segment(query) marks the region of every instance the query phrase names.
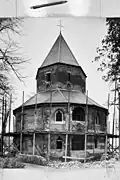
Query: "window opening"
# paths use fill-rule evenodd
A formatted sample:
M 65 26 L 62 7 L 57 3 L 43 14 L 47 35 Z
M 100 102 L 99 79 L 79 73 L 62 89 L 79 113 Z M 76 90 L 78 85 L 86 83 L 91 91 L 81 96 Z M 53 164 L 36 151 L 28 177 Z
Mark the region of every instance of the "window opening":
M 46 73 L 45 77 L 47 82 L 50 82 L 51 80 L 51 73 Z
M 69 83 L 71 79 L 71 74 L 72 73 L 68 72 L 68 79 Z
M 98 142 L 97 137 L 95 137 L 95 148 L 97 148 Z
M 56 122 L 62 122 L 63 120 L 63 114 L 59 109 L 56 113 Z
M 72 140 L 72 150 L 84 150 L 84 136 L 75 135 Z
M 72 120 L 75 121 L 85 121 L 85 113 L 83 109 L 79 107 L 78 107 L 74 109 L 72 115 Z
M 62 143 L 63 145 L 62 141 L 63 141 L 61 137 L 58 137 L 56 141 L 56 149 L 62 149 Z
M 95 124 L 100 125 L 100 117 L 98 113 L 97 116 L 95 118 Z

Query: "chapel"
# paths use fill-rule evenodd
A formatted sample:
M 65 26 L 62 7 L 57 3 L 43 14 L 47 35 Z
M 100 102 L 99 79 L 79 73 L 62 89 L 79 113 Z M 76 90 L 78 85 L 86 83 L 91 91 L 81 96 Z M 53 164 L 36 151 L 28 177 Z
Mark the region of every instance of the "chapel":
M 86 90 L 86 79 L 87 77 L 84 71 L 76 59 L 72 51 L 66 41 L 61 32 L 60 32 L 53 45 L 40 67 L 38 68 L 36 76 L 36 94 L 25 102 L 19 107 L 14 110 L 15 121 L 14 126 L 14 131 L 16 134 L 14 141 L 22 153 L 41 155 L 43 155 L 46 153 L 51 157 L 58 157 L 58 158 L 66 156 L 79 158 L 84 156 L 85 148 L 89 154 L 95 152 L 101 153 L 105 153 L 106 129 L 108 111 L 106 108 L 100 105 L 89 97 Z

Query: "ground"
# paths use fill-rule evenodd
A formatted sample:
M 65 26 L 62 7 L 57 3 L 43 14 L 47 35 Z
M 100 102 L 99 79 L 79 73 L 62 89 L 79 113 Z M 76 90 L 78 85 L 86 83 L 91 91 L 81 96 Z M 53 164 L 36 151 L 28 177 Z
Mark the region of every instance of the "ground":
M 42 167 L 34 165 L 27 165 L 25 169 L 15 169 L 9 170 L 7 169 L 1 170 L 0 176 L 0 180 L 9 180 L 7 179 L 14 180 L 53 180 L 75 180 L 73 179 L 78 180 L 120 180 L 120 162 L 117 162 L 115 166 L 115 170 L 113 170 L 113 168 L 108 170 L 107 172 L 105 168 L 97 168 L 91 169 L 93 168 L 81 169 L 58 169 L 47 167 Z

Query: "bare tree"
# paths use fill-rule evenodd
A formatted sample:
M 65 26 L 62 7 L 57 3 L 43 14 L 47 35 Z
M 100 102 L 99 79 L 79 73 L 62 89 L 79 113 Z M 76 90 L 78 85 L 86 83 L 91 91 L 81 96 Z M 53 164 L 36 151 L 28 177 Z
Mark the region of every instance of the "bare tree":
M 9 89 L 11 89 L 9 82 L 9 74 L 10 72 L 14 73 L 17 78 L 22 82 L 24 77 L 20 74 L 20 69 L 22 64 L 28 61 L 22 56 L 20 52 L 20 48 L 18 44 L 14 39 L 13 36 L 20 36 L 21 34 L 21 30 L 20 30 L 22 26 L 23 20 L 22 18 L 1 18 L 0 21 L 0 92 L 4 91 L 9 91 Z

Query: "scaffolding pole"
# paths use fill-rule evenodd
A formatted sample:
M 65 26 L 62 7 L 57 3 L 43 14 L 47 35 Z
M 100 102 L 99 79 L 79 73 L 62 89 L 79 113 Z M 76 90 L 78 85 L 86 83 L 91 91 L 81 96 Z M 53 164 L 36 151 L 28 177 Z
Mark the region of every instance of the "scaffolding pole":
M 36 136 L 35 132 L 36 128 L 37 114 L 37 94 L 36 92 L 35 105 L 35 111 L 34 118 L 35 116 L 34 121 L 34 126 L 33 139 L 33 155 L 35 155 L 35 142 Z
M 66 133 L 65 146 L 65 162 L 67 162 L 67 153 L 68 141 L 68 134 Z
M 12 98 L 12 94 L 10 95 L 10 99 L 9 112 L 9 130 L 8 128 L 9 136 L 9 152 L 10 150 L 10 131 L 11 119 L 11 110 Z
M 24 92 L 23 90 L 22 101 L 22 106 L 21 119 L 21 126 L 20 139 L 20 153 L 22 153 L 22 148 L 23 150 L 22 146 L 23 142 L 23 133 L 22 135 L 23 128 L 24 114 L 23 115 L 24 111 Z
M 68 90 L 68 127 L 67 131 L 69 132 L 70 130 L 70 85 L 71 87 L 70 80 L 70 76 L 69 78 L 68 87 L 69 85 Z M 65 162 L 67 162 L 67 158 L 68 152 L 67 154 L 68 150 L 68 142 L 69 138 L 68 137 L 68 133 L 66 133 L 65 146 Z M 70 142 L 69 145 L 70 147 Z
M 120 159 L 120 91 L 119 93 L 119 161 Z
M 51 122 L 50 124 L 52 116 L 52 80 L 50 83 L 50 115 L 49 122 L 48 121 L 49 125 L 48 140 L 48 162 L 50 159 L 50 152 L 51 150 L 50 151 L 51 147 L 50 149 L 51 143 L 51 139 L 50 130 L 51 124 L 50 126 Z
M 2 123 L 1 136 L 1 154 L 3 157 L 3 140 L 4 142 L 3 134 L 3 130 L 4 116 L 4 97 L 3 95 L 2 104 Z
M 106 137 L 105 144 L 105 158 L 107 158 L 107 154 L 108 146 L 108 136 L 107 138 L 108 131 L 108 127 L 109 113 L 109 108 L 110 96 L 110 92 L 108 95 L 108 102 L 107 103 L 108 111 L 106 125 L 106 135 L 105 139 Z
M 84 145 L 85 153 L 84 164 L 86 162 L 87 156 L 87 134 L 88 120 L 88 92 L 87 90 L 86 99 L 86 105 L 85 118 L 85 144 Z
M 35 140 L 36 136 L 35 138 L 35 132 L 33 132 L 33 155 L 35 155 Z
M 112 153 L 114 150 L 114 135 L 115 121 L 115 115 L 116 101 L 116 93 L 117 83 L 117 79 L 115 77 L 115 88 L 114 101 L 114 106 L 113 117 L 113 121 L 112 132 L 113 136 L 112 141 Z

